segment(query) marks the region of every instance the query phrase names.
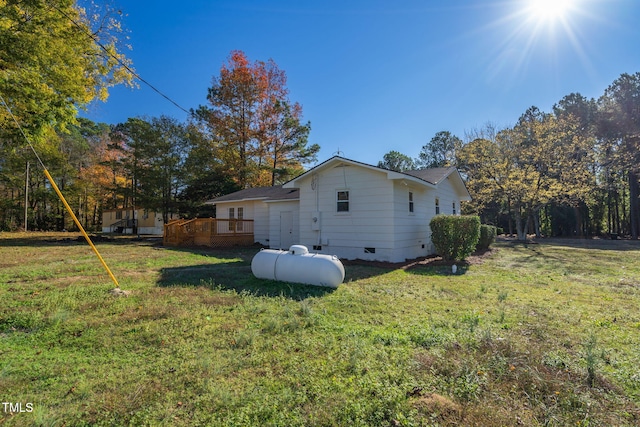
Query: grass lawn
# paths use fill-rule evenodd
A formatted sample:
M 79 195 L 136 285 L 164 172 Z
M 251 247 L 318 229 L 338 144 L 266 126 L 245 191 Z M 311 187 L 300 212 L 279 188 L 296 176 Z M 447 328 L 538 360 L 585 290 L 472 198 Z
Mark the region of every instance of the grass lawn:
M 162 248 L 152 241 L 122 238 L 96 244 L 128 296 L 110 294 L 113 285 L 86 243 L 75 241 L 76 234 L 0 234 L 0 426 L 156 425 L 273 426 L 629 426 L 640 425 L 640 242 L 552 241 L 526 245 L 500 242 L 492 253 L 459 268 L 455 276 L 449 267 L 432 263 L 390 267 L 348 263 L 345 282 L 337 290 L 260 280 L 253 277 L 249 266 L 256 249 L 211 250 Z

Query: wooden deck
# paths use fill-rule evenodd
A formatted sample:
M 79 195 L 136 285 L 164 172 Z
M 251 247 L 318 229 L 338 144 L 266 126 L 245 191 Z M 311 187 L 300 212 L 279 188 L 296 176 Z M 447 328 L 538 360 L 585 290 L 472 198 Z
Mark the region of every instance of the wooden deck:
M 246 246 L 254 243 L 253 220 L 222 219 L 206 218 L 198 218 L 190 220 L 176 220 L 164 225 L 163 245 L 168 246 L 202 246 L 217 247 Z

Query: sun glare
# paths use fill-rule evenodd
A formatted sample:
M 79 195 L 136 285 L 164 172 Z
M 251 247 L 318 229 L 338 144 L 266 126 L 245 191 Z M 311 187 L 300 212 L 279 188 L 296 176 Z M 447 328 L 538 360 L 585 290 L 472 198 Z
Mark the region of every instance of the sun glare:
M 571 0 L 529 0 L 529 10 L 532 16 L 540 21 L 550 21 L 563 20 L 565 16 L 571 9 L 573 1 Z
M 506 87 L 519 79 L 533 67 L 550 67 L 546 70 L 558 70 L 569 60 L 578 59 L 585 71 L 592 71 L 594 65 L 588 51 L 589 37 L 587 23 L 601 19 L 596 12 L 597 3 L 602 3 L 602 0 L 503 0 L 494 4 L 504 8 L 501 18 L 484 27 L 488 33 L 497 34 L 499 37 L 488 57 L 492 58 L 487 68 L 488 78 L 498 80 Z

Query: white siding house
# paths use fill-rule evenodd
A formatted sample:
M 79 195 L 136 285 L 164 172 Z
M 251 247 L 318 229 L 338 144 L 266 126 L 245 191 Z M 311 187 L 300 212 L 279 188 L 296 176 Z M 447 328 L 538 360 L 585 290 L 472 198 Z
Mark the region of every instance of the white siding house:
M 316 252 L 337 255 L 342 258 L 399 262 L 431 254 L 433 249 L 430 237 L 429 221 L 436 213 L 459 215 L 461 202 L 471 199 L 456 168 L 438 168 L 401 173 L 335 156 L 279 187 L 244 190 L 208 202 L 216 205 L 219 218 L 226 218 L 230 208 L 243 208 L 244 219 L 255 219 L 255 241 L 274 248 L 287 248 L 292 244 L 301 244 Z
M 216 218 L 223 219 L 238 219 L 253 220 L 254 241 L 273 248 L 287 248 L 299 240 L 298 209 L 298 189 L 283 189 L 281 185 L 273 187 L 263 187 L 247 189 L 216 198 L 206 203 L 216 205 Z M 280 225 L 284 219 L 284 226 Z

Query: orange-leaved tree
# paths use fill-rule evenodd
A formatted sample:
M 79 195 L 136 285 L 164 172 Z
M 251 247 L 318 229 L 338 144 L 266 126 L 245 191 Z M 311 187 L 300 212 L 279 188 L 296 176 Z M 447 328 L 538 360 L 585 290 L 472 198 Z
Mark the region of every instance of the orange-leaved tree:
M 275 184 L 290 177 L 295 172 L 302 169 L 302 164 L 312 161 L 319 149 L 318 144 L 308 145 L 309 123 L 302 124 L 302 107 L 297 103 L 291 103 L 288 98 L 287 80 L 285 72 L 280 70 L 273 60 L 250 62 L 243 51 L 233 51 L 221 68 L 219 77 L 214 77 L 207 97 L 209 104 L 198 108 L 194 113 L 197 122 L 205 128 L 208 136 L 213 142 L 212 159 L 223 163 L 240 186 L 244 188 L 267 184 Z

